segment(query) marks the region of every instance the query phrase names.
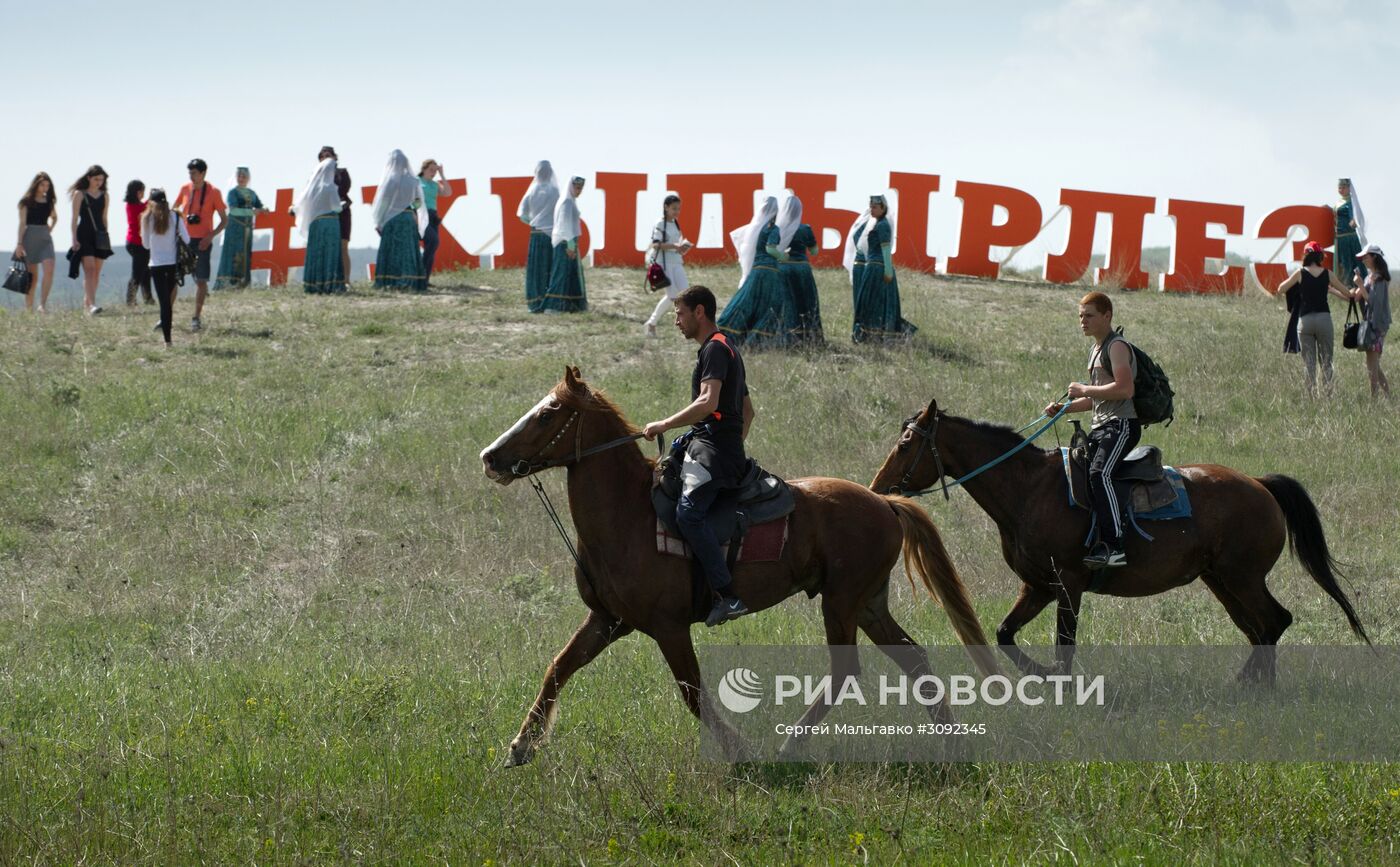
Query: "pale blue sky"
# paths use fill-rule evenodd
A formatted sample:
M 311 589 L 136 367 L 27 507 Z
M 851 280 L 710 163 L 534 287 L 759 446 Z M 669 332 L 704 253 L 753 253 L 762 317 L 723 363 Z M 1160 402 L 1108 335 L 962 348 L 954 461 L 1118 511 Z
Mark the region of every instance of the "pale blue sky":
M 1268 211 L 1283 204 L 1332 202 L 1337 175 L 1355 176 L 1377 242 L 1400 230 L 1400 186 L 1393 157 L 1400 124 L 1393 111 L 1400 78 L 1393 56 L 1400 15 L 1391 4 L 1323 0 L 1220 3 L 1069 0 L 1065 2 L 705 4 L 418 3 L 399 6 L 350 0 L 334 5 L 258 1 L 229 5 L 150 2 L 128 8 L 107 3 L 15 4 L 5 12 L 11 46 L 25 46 L 21 70 L 6 72 L 8 118 L 0 185 L 12 203 L 40 167 L 64 188 L 93 161 L 106 166 L 116 187 L 132 177 L 173 188 L 190 156 L 203 156 L 220 186 L 236 163 L 250 164 L 258 191 L 302 184 L 322 143 L 335 144 L 358 185 L 378 182 L 389 149 L 442 159 L 452 177 L 467 177 L 473 196 L 452 209 L 447 226 L 470 248 L 496 232 L 499 205 L 487 195 L 490 176 L 528 173 L 536 158 L 549 157 L 561 173 L 652 171 L 657 198 L 665 171 L 764 171 L 775 194 L 784 170 L 836 172 L 842 182 L 830 205 L 855 209 L 893 170 L 940 173 L 944 191 L 935 198 L 932 250 L 942 261 L 955 249 L 958 206 L 950 191 L 956 178 L 1022 187 L 1053 211 L 1061 186 L 1157 196 L 1159 214 L 1148 221 L 1147 244 L 1170 240 L 1169 196 L 1245 204 L 1248 234 Z M 1063 222 L 1017 262 L 1029 266 L 1063 239 Z M 1 248 L 13 244 L 14 206 L 0 210 Z M 374 243 L 366 208 L 357 224 L 355 244 Z

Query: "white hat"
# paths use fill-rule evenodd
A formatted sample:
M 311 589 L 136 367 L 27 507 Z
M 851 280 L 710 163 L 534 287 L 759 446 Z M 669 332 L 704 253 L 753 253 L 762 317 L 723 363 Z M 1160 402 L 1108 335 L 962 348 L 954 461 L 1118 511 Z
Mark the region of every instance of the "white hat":
M 1359 260 L 1371 254 L 1384 258 L 1384 254 L 1380 246 L 1374 243 L 1368 243 L 1356 257 Z

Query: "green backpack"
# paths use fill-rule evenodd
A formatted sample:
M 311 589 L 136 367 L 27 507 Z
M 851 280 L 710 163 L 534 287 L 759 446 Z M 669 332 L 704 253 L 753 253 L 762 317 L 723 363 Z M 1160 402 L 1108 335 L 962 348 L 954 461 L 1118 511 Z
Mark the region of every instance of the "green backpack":
M 1173 391 L 1168 377 L 1159 365 L 1139 347 L 1122 337 L 1122 327 L 1119 327 L 1108 339 L 1100 351 L 1104 368 L 1109 375 L 1113 375 L 1107 344 L 1115 339 L 1123 340 L 1134 354 L 1137 367 L 1134 383 L 1134 407 L 1139 420 L 1143 426 L 1161 423 L 1168 427 L 1174 418 Z

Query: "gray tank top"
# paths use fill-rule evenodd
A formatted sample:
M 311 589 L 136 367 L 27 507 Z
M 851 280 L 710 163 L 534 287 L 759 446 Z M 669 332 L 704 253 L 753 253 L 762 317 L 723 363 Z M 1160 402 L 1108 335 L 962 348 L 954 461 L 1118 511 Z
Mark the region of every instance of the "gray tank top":
M 1092 416 L 1091 427 L 1096 428 L 1113 419 L 1137 419 L 1134 400 L 1130 399 L 1107 401 L 1092 399 Z M 1088 369 L 1090 384 L 1095 386 L 1108 384 L 1114 381 L 1103 361 L 1100 350 L 1107 351 L 1112 341 L 1123 339 L 1112 334 L 1102 345 L 1090 348 Z M 1135 353 L 1129 351 L 1131 374 L 1135 380 L 1137 373 L 1137 365 Z

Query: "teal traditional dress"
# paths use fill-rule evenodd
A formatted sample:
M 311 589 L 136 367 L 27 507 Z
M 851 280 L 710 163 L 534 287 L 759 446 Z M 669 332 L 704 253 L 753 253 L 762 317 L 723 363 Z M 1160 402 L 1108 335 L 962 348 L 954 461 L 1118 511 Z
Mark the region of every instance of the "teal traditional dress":
M 1333 271 L 1344 285 L 1351 286 L 1354 269 L 1361 267 L 1365 270 L 1357 258 L 1362 248 L 1357 230 L 1350 224 L 1354 218 L 1352 205 L 1349 197 L 1335 206 L 1335 239 Z
M 532 312 L 585 312 L 588 307 L 583 271 L 578 255 L 575 241 L 562 241 L 553 248 L 551 256 L 552 264 L 548 287 L 539 302 L 539 311 L 531 307 Z M 571 247 L 575 252 L 575 257 L 571 259 L 567 252 Z
M 417 215 L 412 209 L 405 209 L 385 223 L 382 229 L 376 260 L 375 285 L 379 289 L 427 291 L 427 280 L 424 270 Z
M 868 253 L 864 267 L 857 272 L 860 276 L 854 284 L 854 301 L 852 339 L 855 343 L 901 339 L 911 335 L 918 329 L 902 317 L 897 276 L 888 283 L 884 279 L 887 267 L 894 273 L 890 257 L 892 239 L 889 222 L 882 217 L 873 227 L 869 227 L 870 236 L 867 243 Z
M 320 215 L 312 222 L 306 247 L 303 274 L 304 291 L 311 294 L 326 294 L 343 293 L 345 289 L 345 277 L 342 267 L 340 243 L 340 223 L 339 214 L 333 212 Z
M 810 225 L 803 223 L 797 229 L 786 252 L 788 259 L 779 261 L 779 270 L 793 302 L 795 315 L 798 321 L 798 339 L 819 344 L 824 342 L 824 338 L 817 287 L 807 253 L 818 245 Z
M 797 342 L 801 335 L 795 303 L 779 270 L 777 260 L 767 252 L 767 246 L 778 244 L 780 232 L 775 223 L 770 223 L 758 240 L 751 269 L 738 291 L 725 306 L 716 324 L 730 339 L 740 346 L 764 348 L 786 348 Z
M 536 313 L 544 311 L 545 298 L 550 292 L 556 250 L 551 245 L 551 229 L 547 228 L 543 230 L 532 229 L 530 233 L 525 276 L 525 293 L 529 312 Z
M 223 235 L 223 244 L 214 289 L 244 288 L 251 282 L 251 260 L 256 212 L 265 208 L 256 193 L 249 188 L 236 186 L 227 194 L 228 222 Z

